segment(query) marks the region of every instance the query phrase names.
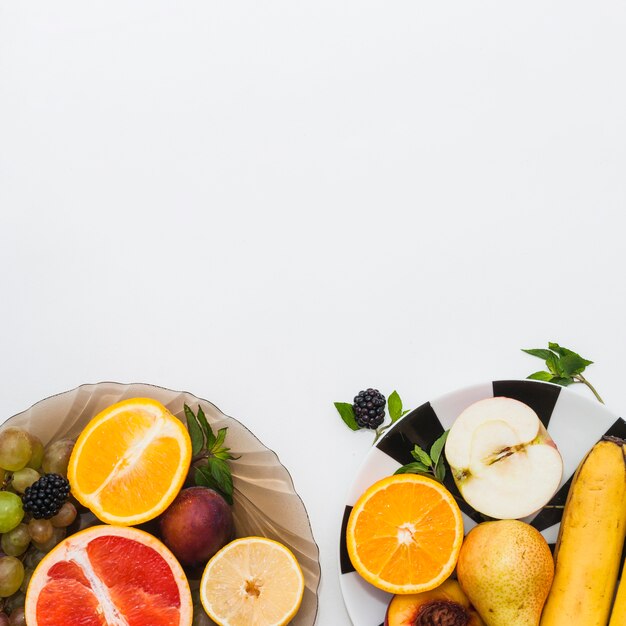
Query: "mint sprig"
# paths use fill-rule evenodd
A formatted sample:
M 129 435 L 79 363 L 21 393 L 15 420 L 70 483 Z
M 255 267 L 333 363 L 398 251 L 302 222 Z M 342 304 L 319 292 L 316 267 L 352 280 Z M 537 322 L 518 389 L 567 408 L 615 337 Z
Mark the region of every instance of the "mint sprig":
M 378 440 L 387 429 L 402 417 L 411 411 L 403 409 L 403 403 L 398 393 L 394 390 L 389 396 L 386 403 L 387 411 L 390 421 L 382 424 L 375 431 L 374 444 Z M 352 403 L 339 402 L 335 402 L 334 405 L 346 425 L 353 431 L 364 430 L 357 423 Z
M 397 469 L 394 474 L 414 473 L 429 476 L 434 478 L 441 483 L 443 483 L 446 473 L 443 451 L 449 430 L 443 433 L 432 445 L 429 454 L 416 444 L 411 454 L 415 461 L 405 465 Z
M 219 429 L 216 436 L 213 431 L 200 405 L 196 415 L 186 403 L 183 408 L 192 445 L 192 459 L 191 466 L 194 472 L 193 477 L 196 485 L 208 487 L 220 493 L 229 504 L 233 505 L 233 481 L 231 471 L 227 461 L 237 459 L 230 453 L 230 449 L 224 445 L 228 429 L 227 427 Z
M 564 386 L 568 386 L 575 383 L 581 383 L 587 386 L 601 403 L 605 403 L 594 387 L 583 375 L 587 366 L 593 364 L 593 362 L 566 348 L 562 347 L 558 343 L 549 342 L 548 349 L 521 349 L 526 353 L 544 360 L 546 364 L 546 370 L 537 371 L 527 377 L 529 379 L 550 382 Z

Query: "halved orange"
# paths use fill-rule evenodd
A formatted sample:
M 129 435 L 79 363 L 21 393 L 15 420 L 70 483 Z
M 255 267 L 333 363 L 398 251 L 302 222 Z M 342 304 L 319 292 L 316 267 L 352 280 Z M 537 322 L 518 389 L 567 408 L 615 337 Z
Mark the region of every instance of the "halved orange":
M 220 626 L 282 626 L 290 622 L 300 607 L 304 590 L 304 579 L 301 568 L 292 552 L 281 543 L 263 537 L 248 537 L 234 540 L 219 551 L 207 564 L 200 583 L 200 599 L 207 614 Z
M 46 555 L 34 571 L 27 590 L 25 609 L 26 622 L 31 626 L 191 626 L 193 618 L 192 598 L 184 572 L 170 551 L 154 536 L 134 528 L 101 525 L 89 528 L 65 539 Z
M 72 494 L 101 520 L 110 524 L 127 525 L 140 524 L 156 517 L 171 504 L 184 483 L 191 462 L 191 442 L 186 427 L 159 402 L 145 398 L 133 398 L 110 406 L 90 421 L 78 438 L 69 461 L 68 473 Z
M 348 521 L 346 539 L 349 556 L 357 572 L 371 584 L 390 593 L 401 594 L 417 593 L 435 588 L 451 574 L 456 564 L 463 539 L 463 524 L 460 510 L 452 495 L 442 484 L 425 476 L 413 474 L 401 474 L 384 478 L 367 489 L 354 506 Z

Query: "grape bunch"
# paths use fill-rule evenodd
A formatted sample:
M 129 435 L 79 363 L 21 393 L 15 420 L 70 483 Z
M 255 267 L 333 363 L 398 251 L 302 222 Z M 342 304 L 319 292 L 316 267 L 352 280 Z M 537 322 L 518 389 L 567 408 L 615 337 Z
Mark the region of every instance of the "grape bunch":
M 0 431 L 0 626 L 25 626 L 24 605 L 26 590 L 34 569 L 47 553 L 66 536 L 68 526 L 74 523 L 77 516 L 77 509 L 71 501 L 64 501 L 55 514 L 47 519 L 30 515 L 24 507 L 23 497 L 32 486 L 36 492 L 38 482 L 44 475 L 49 477 L 40 484 L 50 482 L 57 484 L 62 480 L 48 476 L 55 474 L 65 478 L 74 440 L 60 439 L 45 447 L 39 438 L 19 428 L 11 427 Z

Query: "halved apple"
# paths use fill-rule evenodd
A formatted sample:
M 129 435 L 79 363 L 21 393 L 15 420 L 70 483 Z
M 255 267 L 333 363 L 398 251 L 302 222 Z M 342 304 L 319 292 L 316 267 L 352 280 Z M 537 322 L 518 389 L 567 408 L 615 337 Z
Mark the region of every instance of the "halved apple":
M 525 517 L 535 512 L 547 503 L 557 490 L 562 477 L 563 463 L 558 449 L 533 409 L 519 401 L 504 397 L 494 397 L 477 402 L 466 408 L 458 417 L 450 429 L 445 448 L 445 454 L 452 471 L 455 482 L 464 499 L 476 510 L 490 517 L 500 519 L 516 519 Z

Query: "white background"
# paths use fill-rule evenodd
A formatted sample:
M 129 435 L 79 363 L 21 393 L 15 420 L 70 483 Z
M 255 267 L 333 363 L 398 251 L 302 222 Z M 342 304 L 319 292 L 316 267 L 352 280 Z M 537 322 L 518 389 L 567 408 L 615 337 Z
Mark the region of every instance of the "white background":
M 98 380 L 153 383 L 202 395 L 249 426 L 289 469 L 309 511 L 321 555 L 323 574 L 318 625 L 349 624 L 339 591 L 336 550 L 345 492 L 371 441 L 370 433 L 351 433 L 334 413 L 333 400 L 348 401 L 364 385 L 399 391 L 410 408 L 448 390 L 491 378 L 524 377 L 541 364 L 518 350 L 558 341 L 596 361 L 588 375 L 616 412 L 626 404 L 623 387 L 626 307 L 623 240 L 626 202 L 626 5 L 622 2 L 389 2 L 322 0 L 314 2 L 0 1 L 0 410 L 2 419 L 53 393 Z

